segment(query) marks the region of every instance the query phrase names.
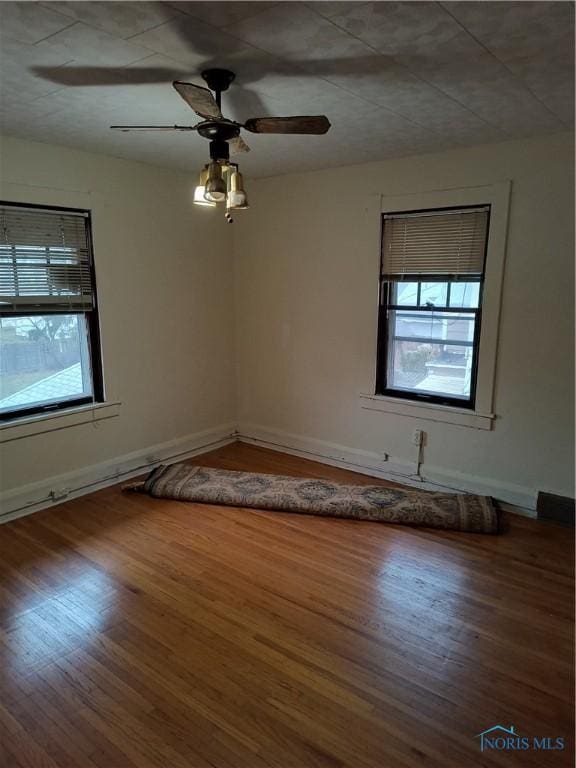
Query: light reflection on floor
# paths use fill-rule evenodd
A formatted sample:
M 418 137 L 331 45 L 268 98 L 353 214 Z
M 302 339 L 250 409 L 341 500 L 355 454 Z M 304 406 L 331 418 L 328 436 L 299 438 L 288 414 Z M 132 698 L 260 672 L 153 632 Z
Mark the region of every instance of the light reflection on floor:
M 105 572 L 88 565 L 84 570 L 76 566 L 73 580 L 51 589 L 44 587 L 39 591 L 26 584 L 26 577 L 22 575 L 23 584 L 13 585 L 7 584 L 3 587 L 8 594 L 16 585 L 19 593 L 17 612 L 12 612 L 9 604 L 3 608 L 0 626 L 0 664 L 5 669 L 25 676 L 36 672 L 44 666 L 91 642 L 95 632 L 100 631 L 118 609 L 118 586 Z M 24 590 L 29 593 L 25 596 L 21 595 Z
M 373 579 L 365 584 L 366 597 L 361 618 L 358 614 L 351 618 L 378 632 L 383 641 L 378 650 L 379 660 L 393 671 L 398 662 L 410 661 L 414 668 L 434 668 L 434 677 L 446 681 L 463 673 L 463 647 L 475 633 L 468 624 L 470 606 L 466 596 L 466 585 L 472 581 L 473 574 L 454 557 L 444 560 L 423 545 L 415 557 L 413 541 L 410 550 L 389 541 L 378 565 L 373 571 Z M 405 648 L 405 658 L 399 659 L 396 652 L 399 646 Z M 471 652 L 469 647 L 465 650 L 470 657 Z

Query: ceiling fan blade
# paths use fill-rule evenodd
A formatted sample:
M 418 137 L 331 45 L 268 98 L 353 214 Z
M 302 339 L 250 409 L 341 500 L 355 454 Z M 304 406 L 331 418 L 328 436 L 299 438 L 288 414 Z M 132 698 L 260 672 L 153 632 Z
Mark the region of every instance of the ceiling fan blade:
M 231 139 L 228 143 L 232 154 L 236 154 L 243 153 L 251 151 L 247 143 L 239 136 Z
M 209 89 L 180 81 L 174 81 L 173 86 L 178 93 L 199 116 L 207 120 L 217 118 L 222 118 L 222 113 L 212 93 Z
M 290 117 L 275 117 L 253 118 L 246 121 L 243 127 L 247 130 L 256 133 L 289 134 L 324 134 L 330 129 L 330 121 L 324 116 L 294 116 Z
M 191 131 L 196 130 L 196 126 L 181 126 L 177 125 L 169 126 L 152 126 L 130 125 L 114 125 L 109 128 L 125 132 L 132 131 Z

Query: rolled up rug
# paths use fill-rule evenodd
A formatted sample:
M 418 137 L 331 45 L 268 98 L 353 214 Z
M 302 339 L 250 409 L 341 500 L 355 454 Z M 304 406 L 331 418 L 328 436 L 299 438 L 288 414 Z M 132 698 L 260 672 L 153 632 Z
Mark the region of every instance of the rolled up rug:
M 145 481 L 130 484 L 125 490 L 146 493 L 154 497 L 199 503 L 214 504 L 333 517 L 479 533 L 494 534 L 498 532 L 498 513 L 490 497 L 477 495 L 424 491 L 408 488 L 394 488 L 378 485 L 349 485 L 319 479 L 299 478 L 267 474 L 222 470 L 177 463 L 169 466 L 161 465 L 152 471 Z

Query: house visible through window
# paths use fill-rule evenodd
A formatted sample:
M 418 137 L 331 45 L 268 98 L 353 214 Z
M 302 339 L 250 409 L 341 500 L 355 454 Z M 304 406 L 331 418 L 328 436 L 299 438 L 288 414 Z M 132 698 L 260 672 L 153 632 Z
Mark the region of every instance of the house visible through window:
M 490 206 L 478 207 L 385 214 L 383 220 L 379 332 L 378 337 L 377 394 L 474 408 L 481 322 L 482 292 Z
M 89 213 L 84 211 L 2 203 L 0 207 L 0 417 L 4 420 L 103 400 L 95 285 L 91 242 Z

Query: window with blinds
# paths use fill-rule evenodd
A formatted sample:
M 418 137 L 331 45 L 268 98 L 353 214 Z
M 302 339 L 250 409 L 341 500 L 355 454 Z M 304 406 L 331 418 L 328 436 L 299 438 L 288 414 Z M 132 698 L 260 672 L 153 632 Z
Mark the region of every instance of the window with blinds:
M 83 212 L 67 212 L 2 205 L 0 209 L 0 308 L 4 311 L 19 312 L 31 308 L 48 310 L 63 307 L 73 310 L 91 310 L 94 305 L 94 296 L 88 224 L 88 214 Z
M 385 214 L 383 218 L 382 269 L 383 276 L 393 276 L 400 280 L 406 275 L 450 275 L 457 277 L 483 274 L 484 266 L 489 206 L 478 208 L 391 214 Z
M 0 419 L 4 420 L 54 409 L 67 408 L 103 399 L 97 311 L 89 211 L 54 209 L 39 206 L 2 203 L 0 207 Z
M 377 393 L 414 400 L 431 401 L 440 404 L 474 408 L 481 320 L 482 293 L 487 246 L 490 207 L 486 205 L 472 208 L 446 209 L 384 214 L 382 218 L 382 238 L 377 375 Z

